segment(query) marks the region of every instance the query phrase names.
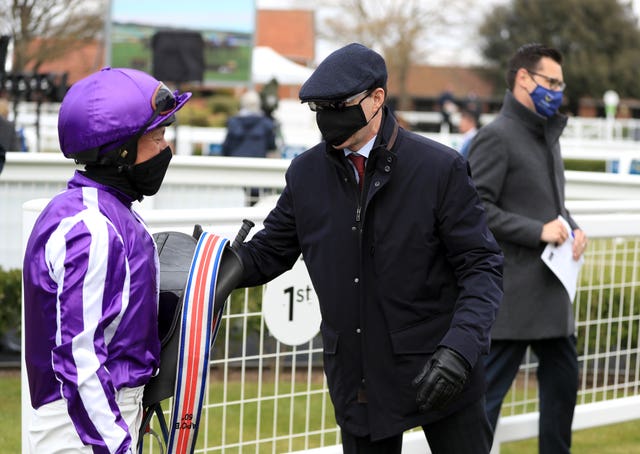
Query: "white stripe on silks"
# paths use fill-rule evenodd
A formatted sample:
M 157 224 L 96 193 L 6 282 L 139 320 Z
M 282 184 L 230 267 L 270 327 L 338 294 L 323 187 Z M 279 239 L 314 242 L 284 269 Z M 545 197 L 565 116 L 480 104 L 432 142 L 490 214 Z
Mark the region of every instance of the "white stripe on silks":
M 215 291 L 219 269 L 223 252 L 228 240 L 207 232 L 203 232 L 196 247 L 185 289 L 181 318 L 179 352 L 173 405 L 167 445 L 167 453 L 174 454 L 194 453 L 209 367 L 210 346 L 215 339 L 223 308 L 219 309 L 218 313 L 214 313 Z
M 116 417 L 110 406 L 109 400 L 103 389 L 103 385 L 97 373 L 100 367 L 100 363 L 95 352 L 95 333 L 102 317 L 104 288 L 107 280 L 108 259 L 110 255 L 109 244 L 109 226 L 106 217 L 100 213 L 97 198 L 97 190 L 93 188 L 83 188 L 84 202 L 88 209 L 82 212 L 87 214 L 82 218 L 91 234 L 88 267 L 83 286 L 83 321 L 85 328 L 82 333 L 74 338 L 72 344 L 72 351 L 78 372 L 78 392 L 85 408 L 96 429 L 107 446 L 110 452 L 115 452 L 127 435 L 127 431 L 115 423 Z M 110 330 L 115 331 L 116 326 L 112 326 Z M 120 314 L 124 308 L 120 307 Z

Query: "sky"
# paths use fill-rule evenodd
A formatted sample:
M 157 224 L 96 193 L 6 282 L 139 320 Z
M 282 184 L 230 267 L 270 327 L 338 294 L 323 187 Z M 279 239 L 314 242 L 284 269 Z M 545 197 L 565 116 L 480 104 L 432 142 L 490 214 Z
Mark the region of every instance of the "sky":
M 176 0 L 167 1 L 157 0 L 111 0 L 112 6 L 111 14 L 113 21 L 134 22 L 143 22 L 148 24 L 176 26 L 195 29 L 218 29 L 228 31 L 251 32 L 255 29 L 255 0 Z

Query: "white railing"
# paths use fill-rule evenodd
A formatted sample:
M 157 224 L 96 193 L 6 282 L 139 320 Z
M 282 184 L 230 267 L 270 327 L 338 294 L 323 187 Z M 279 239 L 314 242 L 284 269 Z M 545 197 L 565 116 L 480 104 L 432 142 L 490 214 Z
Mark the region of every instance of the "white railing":
M 185 209 L 198 209 L 203 207 L 224 208 L 247 206 L 256 201 L 256 187 L 259 196 L 278 193 L 285 184 L 284 175 L 290 161 L 278 159 L 235 158 L 208 156 L 175 156 L 167 173 L 163 187 L 158 194 L 143 201 L 141 208 L 170 209 L 178 207 Z M 8 153 L 5 166 L 0 178 L 0 266 L 7 268 L 22 268 L 19 244 L 14 240 L 21 228 L 21 218 L 22 204 L 31 199 L 50 198 L 65 187 L 75 168 L 74 164 L 57 153 Z M 629 175 L 568 171 L 566 193 L 568 200 L 596 200 L 617 201 L 612 203 L 608 202 L 604 206 L 608 211 L 640 199 L 640 175 Z
M 634 118 L 618 118 L 614 119 L 585 117 L 569 117 L 563 136 L 570 139 L 577 138 L 599 140 L 640 140 L 640 119 Z M 432 127 L 438 127 L 441 123 L 441 112 L 407 111 L 398 111 L 397 114 L 410 125 L 426 124 Z M 480 117 L 480 124 L 483 125 L 487 124 L 495 118 L 496 114 L 482 114 Z M 459 123 L 460 113 L 454 113 L 451 117 L 452 124 L 456 127 Z
M 199 452 L 270 452 L 275 453 L 301 451 L 329 453 L 339 453 L 339 430 L 336 426 L 324 376 L 321 369 L 322 347 L 318 336 L 303 346 L 289 347 L 277 341 L 268 331 L 260 311 L 264 288 L 235 290 L 227 306 L 211 363 L 211 370 L 199 438 Z M 575 306 L 581 376 L 574 430 L 640 418 L 640 305 L 637 300 L 640 281 L 640 213 L 627 206 L 605 208 L 606 203 L 597 202 L 576 202 L 575 217 L 591 239 L 584 266 L 581 272 Z M 177 230 L 190 232 L 196 220 L 208 230 L 232 237 L 244 217 L 258 223 L 252 234 L 259 228 L 270 207 L 270 203 L 263 206 L 209 210 L 141 210 L 152 230 Z M 496 435 L 495 453 L 503 442 L 532 437 L 537 435 L 537 389 L 535 385 L 535 360 L 528 354 L 510 394 L 505 400 Z M 422 433 L 414 431 L 405 435 L 404 454 L 428 452 Z M 23 237 L 24 243 L 32 224 L 46 200 L 25 203 Z M 28 409 L 26 375 L 23 370 L 23 409 Z M 23 411 L 22 428 L 28 427 L 28 412 Z M 159 452 L 156 445 L 144 452 Z
M 284 174 L 290 161 L 275 159 L 236 158 L 225 157 L 175 156 L 166 175 L 162 190 L 156 196 L 147 198 L 139 206 L 143 209 L 167 209 L 179 207 L 183 209 L 195 209 L 205 207 L 227 208 L 248 206 L 258 196 L 281 190 L 285 183 Z M 15 240 L 21 230 L 21 218 L 22 204 L 31 199 L 49 198 L 64 189 L 75 168 L 73 162 L 56 153 L 9 153 L 4 169 L 0 177 L 0 266 L 6 268 L 22 268 L 22 261 L 19 246 Z M 257 195 L 251 188 L 258 188 Z

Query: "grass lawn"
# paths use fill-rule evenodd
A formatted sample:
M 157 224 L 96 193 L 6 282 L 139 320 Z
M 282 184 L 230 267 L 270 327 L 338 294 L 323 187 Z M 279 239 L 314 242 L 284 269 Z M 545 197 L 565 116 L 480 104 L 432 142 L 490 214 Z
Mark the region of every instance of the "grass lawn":
M 20 374 L 13 371 L 4 371 L 0 370 L 0 454 L 20 453 L 21 443 L 21 419 Z
M 626 454 L 640 452 L 640 421 L 632 421 L 624 423 L 574 432 L 572 452 L 582 454 Z M 0 454 L 20 453 L 21 441 L 20 375 L 16 371 L 0 371 Z M 290 419 L 280 412 L 289 413 L 291 402 L 282 401 L 276 409 L 265 406 L 261 409 L 262 421 L 260 428 L 263 437 L 273 433 L 274 410 L 278 413 L 278 429 L 288 433 L 290 423 L 294 433 L 303 431 L 305 422 L 303 417 Z M 537 454 L 537 440 L 532 439 L 504 444 L 501 449 L 501 454 Z M 243 410 L 244 431 L 255 431 L 257 414 L 249 405 Z M 239 426 L 239 409 L 229 408 L 227 418 L 227 425 Z M 294 415 L 304 415 L 305 401 L 294 399 Z M 239 383 L 229 383 L 227 392 L 231 395 L 240 394 Z M 227 427 L 225 432 L 229 438 L 235 438 L 240 429 Z M 272 452 L 272 443 L 260 444 L 258 452 Z M 334 427 L 332 410 L 330 410 L 325 421 L 326 427 Z M 287 451 L 289 446 L 278 444 L 277 452 Z M 311 403 L 314 410 L 322 404 L 312 398 Z M 290 382 L 282 382 L 278 387 L 285 389 L 290 386 Z M 210 427 L 210 434 L 219 434 L 219 428 Z M 314 435 L 313 439 L 314 445 L 318 442 L 318 437 Z M 312 425 L 317 426 L 319 422 L 316 417 Z M 214 396 L 220 391 L 216 385 L 217 390 L 212 392 Z M 253 453 L 256 448 L 248 448 Z M 295 445 L 293 449 L 301 449 Z M 263 390 L 265 395 L 269 390 Z M 219 435 L 211 437 L 218 439 Z M 335 438 L 330 436 L 330 441 Z

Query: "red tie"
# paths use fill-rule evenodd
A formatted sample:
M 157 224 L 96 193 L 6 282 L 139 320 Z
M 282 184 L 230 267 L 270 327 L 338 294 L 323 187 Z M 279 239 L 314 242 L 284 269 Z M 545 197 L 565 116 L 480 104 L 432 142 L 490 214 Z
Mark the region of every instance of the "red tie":
M 360 190 L 362 190 L 364 178 L 365 164 L 365 160 L 366 158 L 362 155 L 355 153 L 350 153 L 347 157 L 351 160 L 355 167 L 357 171 L 358 175 L 358 179 Z

